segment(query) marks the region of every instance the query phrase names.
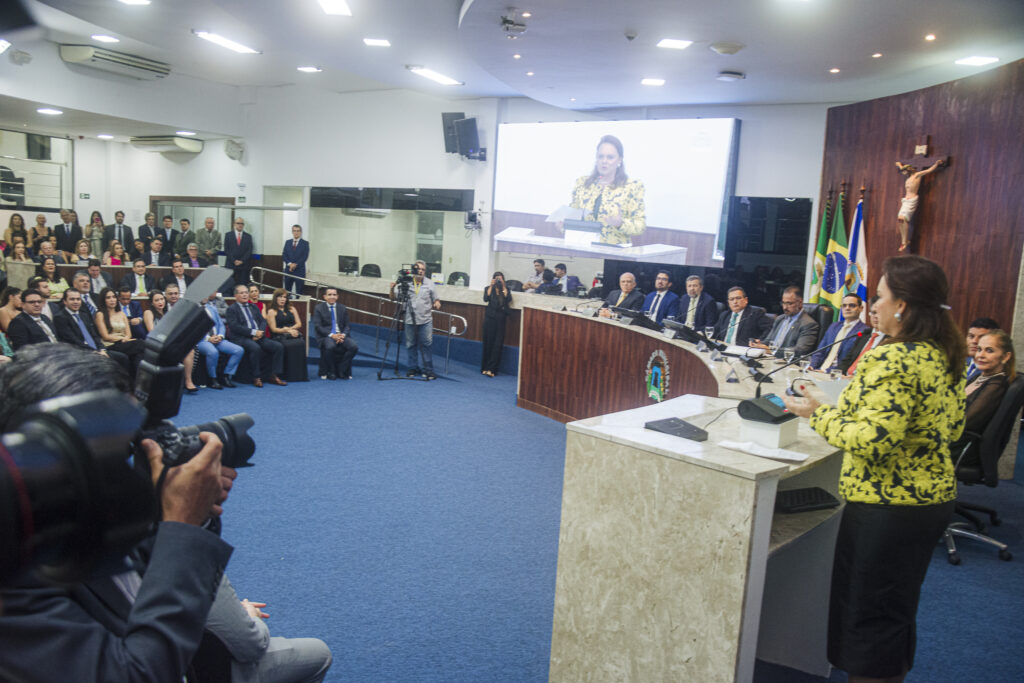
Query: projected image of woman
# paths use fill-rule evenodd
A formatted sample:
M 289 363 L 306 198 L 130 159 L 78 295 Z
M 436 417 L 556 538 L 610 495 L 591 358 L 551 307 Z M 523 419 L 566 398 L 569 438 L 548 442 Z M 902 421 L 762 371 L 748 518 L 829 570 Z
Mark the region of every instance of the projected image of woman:
M 592 173 L 586 177 L 580 177 L 576 182 L 571 203 L 571 207 L 583 209 L 583 220 L 600 222 L 603 226 L 601 234 L 601 242 L 612 244 L 625 244 L 631 242 L 632 237 L 643 233 L 646 227 L 643 184 L 636 180 L 629 180 L 625 171 L 623 147 L 622 143 L 616 136 L 606 135 L 599 140 L 596 152 L 596 161 Z

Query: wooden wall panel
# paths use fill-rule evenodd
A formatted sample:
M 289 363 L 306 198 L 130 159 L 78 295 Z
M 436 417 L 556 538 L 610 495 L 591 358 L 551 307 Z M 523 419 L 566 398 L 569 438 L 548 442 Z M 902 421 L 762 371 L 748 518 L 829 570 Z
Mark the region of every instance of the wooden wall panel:
M 953 314 L 962 328 L 975 316 L 992 316 L 1008 329 L 1011 325 L 1024 235 L 1024 143 L 1024 59 L 977 75 L 909 93 L 833 108 L 828 113 L 820 204 L 823 208 L 827 190 L 845 180 L 850 184 L 846 214 L 848 230 L 859 187 L 864 182 L 867 250 L 870 264 L 869 289 L 873 294 L 884 259 L 897 254 L 899 242 L 896 218 L 903 193 L 903 176 L 898 174 L 894 161 L 911 159 L 915 144 L 926 135 L 931 137 L 932 154 L 952 156 L 951 166 L 924 178 L 911 251 L 939 262 L 951 281 Z

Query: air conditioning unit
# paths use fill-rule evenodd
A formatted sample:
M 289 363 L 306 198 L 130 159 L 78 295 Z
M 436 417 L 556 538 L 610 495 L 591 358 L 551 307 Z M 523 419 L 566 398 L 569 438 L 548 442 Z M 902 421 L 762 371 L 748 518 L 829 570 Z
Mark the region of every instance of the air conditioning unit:
M 198 139 L 175 136 L 144 136 L 130 138 L 130 143 L 133 147 L 142 151 L 157 152 L 171 152 L 197 154 L 203 150 L 203 141 Z
M 89 67 L 142 80 L 153 80 L 166 77 L 170 72 L 170 65 L 146 58 L 88 45 L 59 45 L 61 59 L 67 63 Z
M 342 212 L 345 215 L 376 218 L 382 218 L 386 217 L 391 213 L 390 209 L 358 208 L 342 209 Z

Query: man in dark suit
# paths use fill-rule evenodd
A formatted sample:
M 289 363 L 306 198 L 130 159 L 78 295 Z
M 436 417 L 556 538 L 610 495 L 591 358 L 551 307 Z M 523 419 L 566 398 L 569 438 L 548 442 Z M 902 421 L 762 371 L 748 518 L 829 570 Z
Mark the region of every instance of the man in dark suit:
M 0 669 L 5 680 L 113 680 L 182 681 L 198 649 L 219 582 L 233 548 L 201 526 L 212 515 L 218 515 L 227 495 L 227 483 L 235 477 L 234 471 L 220 465 L 220 442 L 210 442 L 194 457 L 165 478 L 157 502 L 163 518 L 144 542 L 145 556 L 143 571 L 127 570 L 115 577 L 95 575 L 69 585 L 52 585 L 29 573 L 3 588 L 3 610 L 0 616 Z M 8 432 L 14 425 L 9 416 L 22 408 L 44 399 L 81 392 L 109 389 L 127 393 L 132 389 L 126 376 L 110 360 L 65 344 L 46 344 L 24 350 L 5 368 L 5 391 L 0 394 L 0 431 Z M 147 458 L 155 481 L 164 468 L 161 449 L 153 441 L 142 441 L 140 457 Z M 115 474 L 135 496 L 146 496 L 144 482 L 135 483 L 133 472 L 127 464 Z
M 80 307 L 83 307 L 93 320 L 97 312 L 99 312 L 101 305 L 98 294 L 91 293 L 91 283 L 88 273 L 84 271 L 79 271 L 74 276 L 72 280 L 72 288 L 78 291 L 81 296 L 80 303 Z
M 827 329 L 818 348 L 810 358 L 809 368 L 827 371 L 837 366 L 839 362 L 854 345 L 858 339 L 857 334 L 861 332 L 870 332 L 870 328 L 859 320 L 863 310 L 863 303 L 857 294 L 847 294 L 842 298 L 841 312 L 843 319 L 832 323 Z
M 140 302 L 132 300 L 132 290 L 126 285 L 121 285 L 118 291 L 118 303 L 119 307 L 125 314 L 128 319 L 131 329 L 133 338 L 138 339 L 145 339 L 147 335 L 147 330 L 144 323 L 142 308 Z
M 358 351 L 358 346 L 350 337 L 350 326 L 346 307 L 338 302 L 339 293 L 336 287 L 328 287 L 324 294 L 325 301 L 317 304 L 312 317 L 312 325 L 318 341 L 320 353 L 319 377 L 330 380 L 351 378 L 351 363 Z
M 93 317 L 87 310 L 83 310 L 83 302 L 88 295 L 83 296 L 81 292 L 76 289 L 69 289 L 64 292 L 62 300 L 64 306 L 54 317 L 54 326 L 59 341 L 100 353 L 109 357 L 116 361 L 126 372 L 131 373 L 130 361 L 127 355 L 116 351 L 105 349 Z
M 300 294 L 302 290 L 302 284 L 298 278 L 304 278 L 306 274 L 306 265 L 309 255 L 309 242 L 302 238 L 302 227 L 297 224 L 292 226 L 293 239 L 284 242 L 283 253 L 284 271 L 294 277 L 284 276 L 284 289 L 290 292 L 294 290 L 294 294 Z
M 29 289 L 22 293 L 22 313 L 12 319 L 8 326 L 7 336 L 14 350 L 17 351 L 31 344 L 46 343 L 54 343 L 58 341 L 55 329 L 50 318 L 42 314 L 46 301 L 38 290 Z
M 179 256 L 184 257 L 188 245 L 194 241 L 195 232 L 191 231 L 191 224 L 188 218 L 183 218 L 179 220 L 180 230 L 175 237 L 175 242 L 173 250 L 168 250 Z
M 557 289 L 566 294 L 574 296 L 578 288 L 582 286 L 577 276 L 573 275 L 567 275 L 567 269 L 565 263 L 560 263 L 554 266 L 555 279 L 553 283 Z
M 820 329 L 819 323 L 804 311 L 801 290 L 796 286 L 790 286 L 784 289 L 781 300 L 782 314 L 777 316 L 768 334 L 762 339 L 751 339 L 749 346 L 769 350 L 769 344 L 773 343 L 778 347 L 774 355 L 781 359 L 784 354 L 783 349 L 792 348 L 796 356 L 811 353 L 816 347 Z
M 54 246 L 52 240 L 45 240 L 40 243 L 39 249 L 39 253 L 35 256 L 33 260 L 41 264 L 47 258 L 53 258 L 57 264 L 65 264 L 68 262 L 63 252 L 57 250 Z
M 879 330 L 879 316 L 876 306 L 879 297 L 876 295 L 870 299 L 869 320 L 872 329 L 865 330 L 865 334 L 858 338 L 845 354 L 836 364 L 836 368 L 845 375 L 851 375 L 855 373 L 857 365 L 862 356 L 882 343 L 885 339 L 886 335 Z
M 763 307 L 749 306 L 749 301 L 743 288 L 737 286 L 728 290 L 727 301 L 730 310 L 724 311 L 717 321 L 715 328 L 715 338 L 723 341 L 728 344 L 747 346 L 750 340 L 760 338 L 768 328 L 768 324 Z
M 148 212 L 145 215 L 145 224 L 138 226 L 138 239 L 142 240 L 148 252 L 150 245 L 153 238 L 159 235 L 159 230 L 155 224 L 155 214 Z
M 170 266 L 171 255 L 165 250 L 164 245 L 163 238 L 159 237 L 155 237 L 150 243 L 150 251 L 145 257 L 146 265 L 151 266 L 165 267 Z
M 642 309 L 644 298 L 643 293 L 636 289 L 636 282 L 635 277 L 632 273 L 626 272 L 621 275 L 619 279 L 620 289 L 611 291 L 598 314 L 603 317 L 612 317 L 613 313 L 609 307 L 617 307 L 626 308 L 638 311 Z
M 252 236 L 244 230 L 245 224 L 243 218 L 235 217 L 233 225 L 233 230 L 224 236 L 223 245 L 225 256 L 225 266 L 234 269 L 234 281 L 236 285 L 248 284 L 250 271 L 252 266 L 253 242 Z
M 674 318 L 678 315 L 679 307 L 679 297 L 671 291 L 672 284 L 670 272 L 663 270 L 659 270 L 656 276 L 655 285 L 655 290 L 646 296 L 642 310 L 660 326 L 662 322 L 666 317 Z
M 108 273 L 101 271 L 100 262 L 98 259 L 90 259 L 87 267 L 85 271 L 77 271 L 86 273 L 90 279 L 90 291 L 93 295 L 97 295 L 105 288 L 113 288 L 113 283 L 112 276 Z
M 179 233 L 173 226 L 173 217 L 169 215 L 165 215 L 162 220 L 163 224 L 162 228 L 158 231 L 155 236 L 159 236 L 163 241 L 164 250 L 169 257 L 175 253 L 176 246 Z
M 134 241 L 132 229 L 130 226 L 124 224 L 124 219 L 125 215 L 123 211 L 115 211 L 115 221 L 112 225 L 105 226 L 103 236 L 103 244 L 105 250 L 109 250 L 111 241 L 116 240 L 125 247 L 126 252 L 130 250 Z
M 243 347 L 252 370 L 254 387 L 263 387 L 263 377 L 268 373 L 261 370 L 261 360 L 269 360 L 269 375 L 268 382 L 285 387 L 287 383 L 278 377 L 283 373 L 284 349 L 282 344 L 266 337 L 266 321 L 257 308 L 249 303 L 249 295 L 247 285 L 239 284 L 234 289 L 236 302 L 228 308 L 226 319 L 229 341 Z
M 171 263 L 172 272 L 164 276 L 160 282 L 160 288 L 165 289 L 170 284 L 176 284 L 181 294 L 185 294 L 188 286 L 193 282 L 194 278 L 185 273 L 185 267 L 183 261 L 179 258 L 174 258 Z
M 146 260 L 143 258 L 136 258 L 132 265 L 132 272 L 124 275 L 121 281 L 121 285 L 129 287 L 133 295 L 146 296 L 157 286 L 152 275 L 146 273 Z
M 703 331 L 707 327 L 713 327 L 716 323 L 718 316 L 717 305 L 711 296 L 703 291 L 703 282 L 699 275 L 690 275 L 686 280 L 686 286 L 687 296 L 681 298 L 679 306 L 678 322 L 687 324 L 693 329 Z
M 80 226 L 73 222 L 72 213 L 65 208 L 60 211 L 62 222 L 54 227 L 54 234 L 57 240 L 56 250 L 63 252 L 66 260 L 70 261 L 75 250 L 75 245 L 83 236 L 82 231 Z

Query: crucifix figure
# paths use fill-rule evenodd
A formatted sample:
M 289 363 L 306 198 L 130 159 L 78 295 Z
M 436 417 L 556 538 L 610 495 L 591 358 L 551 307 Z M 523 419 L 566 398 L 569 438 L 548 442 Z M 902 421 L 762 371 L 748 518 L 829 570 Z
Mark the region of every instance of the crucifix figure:
M 929 167 L 923 170 L 919 170 L 914 166 L 897 161 L 896 164 L 900 173 L 906 176 L 904 196 L 901 200 L 901 206 L 898 213 L 898 227 L 901 239 L 899 251 L 905 251 L 909 245 L 911 224 L 913 216 L 918 206 L 921 178 L 934 172 L 941 167 L 945 166 L 947 162 L 946 158 L 941 158 Z

